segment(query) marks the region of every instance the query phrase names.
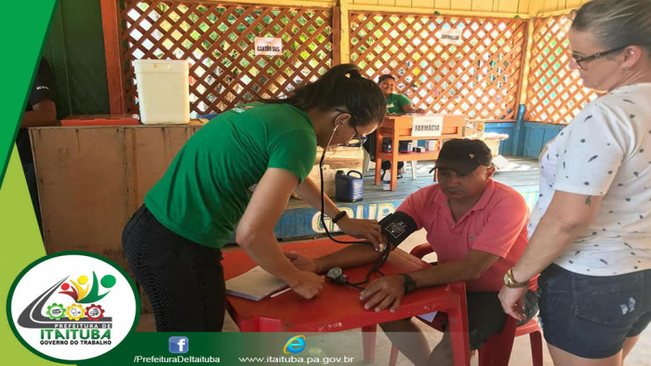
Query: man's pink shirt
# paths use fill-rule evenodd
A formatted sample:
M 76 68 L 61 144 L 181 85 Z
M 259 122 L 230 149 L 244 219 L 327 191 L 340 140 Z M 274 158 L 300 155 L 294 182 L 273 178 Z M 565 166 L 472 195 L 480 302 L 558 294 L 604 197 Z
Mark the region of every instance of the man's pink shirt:
M 439 264 L 443 263 L 463 260 L 471 250 L 477 250 L 496 255 L 500 257 L 479 279 L 466 282 L 467 290 L 476 292 L 497 291 L 501 289 L 505 272 L 515 264 L 522 254 L 527 244 L 527 225 L 529 213 L 525 200 L 516 190 L 491 180 L 477 203 L 455 223 L 448 205 L 448 199 L 437 184 L 421 189 L 408 197 L 397 210 L 405 213 L 414 219 L 419 229 L 424 227 L 427 232 L 427 240 L 437 254 Z

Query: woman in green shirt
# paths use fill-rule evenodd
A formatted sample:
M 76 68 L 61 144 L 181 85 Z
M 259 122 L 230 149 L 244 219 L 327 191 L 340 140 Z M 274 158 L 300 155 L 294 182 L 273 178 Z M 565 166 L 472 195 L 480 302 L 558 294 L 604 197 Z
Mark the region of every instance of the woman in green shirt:
M 392 114 L 424 113 L 424 109 L 420 108 L 414 108 L 410 100 L 403 95 L 395 93 L 396 82 L 395 77 L 389 74 L 383 74 L 378 79 L 378 84 L 386 99 L 387 105 L 387 113 Z
M 410 100 L 403 95 L 395 93 L 394 94 L 396 83 L 395 77 L 389 74 L 383 74 L 378 79 L 378 84 L 382 92 L 386 99 L 388 114 L 402 114 L 413 113 L 420 114 L 426 112 L 421 108 L 414 108 Z M 376 145 L 376 134 L 372 133 L 368 138 L 364 145 L 365 149 L 369 154 L 372 161 L 375 161 Z M 398 177 L 402 178 L 404 162 L 398 162 Z M 389 161 L 383 161 L 382 168 L 383 171 L 389 169 L 391 165 Z
M 157 331 L 220 331 L 223 324 L 225 301 L 225 289 L 220 250 L 235 231 L 237 241 L 257 264 L 273 275 L 285 281 L 299 295 L 308 299 L 316 295 L 323 286 L 324 277 L 295 268 L 286 257 L 277 242 L 273 231 L 293 190 L 314 208 L 321 209 L 321 190 L 307 177 L 315 162 L 317 145 L 324 148 L 345 143 L 354 138 L 362 138 L 375 130 L 386 114 L 386 102 L 378 86 L 362 76 L 353 64 L 335 66 L 315 82 L 296 89 L 287 99 L 263 101 L 227 111 L 211 121 L 194 134 L 179 152 L 162 178 L 146 195 L 144 205 L 134 214 L 123 232 L 123 249 L 134 275 L 149 296 L 154 309 Z M 382 240 L 379 226 L 376 221 L 347 218 L 327 196 L 324 209 L 327 215 L 338 219 L 337 224 L 345 233 L 366 239 L 378 247 Z M 250 189 L 256 185 L 252 195 Z

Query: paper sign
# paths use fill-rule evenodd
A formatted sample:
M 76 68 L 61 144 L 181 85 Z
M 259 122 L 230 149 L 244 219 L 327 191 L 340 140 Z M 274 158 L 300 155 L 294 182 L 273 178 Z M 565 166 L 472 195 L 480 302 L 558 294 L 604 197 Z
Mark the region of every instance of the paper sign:
M 255 55 L 282 55 L 282 38 L 273 38 L 255 37 Z
M 437 35 L 442 44 L 447 45 L 453 44 L 456 45 L 460 45 L 463 43 L 462 36 L 462 30 L 457 28 L 451 28 L 449 29 L 444 29 L 437 33 Z
M 426 116 L 416 116 L 412 117 L 412 132 L 411 136 L 440 136 L 442 132 L 443 124 L 443 116 Z

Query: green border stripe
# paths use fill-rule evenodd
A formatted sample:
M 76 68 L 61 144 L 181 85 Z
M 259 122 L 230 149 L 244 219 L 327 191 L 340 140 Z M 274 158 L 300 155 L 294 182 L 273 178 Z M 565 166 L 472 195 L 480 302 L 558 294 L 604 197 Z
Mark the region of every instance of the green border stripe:
M 2 2 L 2 12 L 6 15 L 0 25 L 0 49 L 9 50 L 6 55 L 0 58 L 0 80 L 3 80 L 3 85 L 0 89 L 0 98 L 3 114 L 3 123 L 0 123 L 0 189 L 3 182 L 13 144 L 15 140 L 28 97 L 29 91 L 33 81 L 38 62 L 41 56 L 45 37 L 50 28 L 53 12 L 59 0 L 32 0 L 27 7 L 24 2 L 16 1 Z
M 0 105 L 4 114 L 0 126 L 0 242 L 3 246 L 3 254 L 0 258 L 0 292 L 3 301 L 0 301 L 0 313 L 5 314 L 5 301 L 9 288 L 16 277 L 29 263 L 45 255 L 43 244 L 37 225 L 19 158 L 14 143 L 27 100 L 36 69 L 51 22 L 53 12 L 58 2 L 57 0 L 35 0 L 28 3 L 17 1 L 2 2 L 2 11 L 5 16 L 0 25 L 0 47 L 7 51 L 0 59 L 0 77 L 3 82 L 0 92 Z M 7 318 L 0 319 L 0 343 L 3 349 L 2 364 L 27 366 L 56 365 L 51 362 L 38 357 L 22 346 L 11 330 Z

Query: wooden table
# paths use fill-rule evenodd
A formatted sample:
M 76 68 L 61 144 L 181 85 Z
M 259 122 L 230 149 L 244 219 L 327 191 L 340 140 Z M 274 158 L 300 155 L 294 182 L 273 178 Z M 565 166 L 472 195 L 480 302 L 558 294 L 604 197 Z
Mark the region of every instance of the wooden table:
M 317 297 L 308 301 L 291 291 L 273 298 L 266 298 L 257 302 L 234 296 L 227 296 L 227 309 L 241 331 L 256 332 L 330 332 L 361 328 L 363 333 L 364 357 L 367 362 L 373 362 L 375 351 L 375 333 L 377 324 L 406 318 L 435 311 L 442 311 L 448 313 L 455 365 L 469 365 L 469 347 L 465 287 L 464 283 L 459 283 L 422 289 L 402 297 L 400 308 L 396 312 L 365 310 L 359 299 L 359 291 L 351 287 L 334 284 L 328 281 Z M 283 250 L 296 252 L 307 257 L 315 258 L 335 251 L 345 246 L 332 242 L 329 238 L 282 245 Z M 430 265 L 397 248 L 391 255 L 381 270 L 386 275 L 408 272 L 424 268 Z M 227 280 L 243 273 L 254 267 L 254 263 L 243 250 L 225 251 L 223 264 L 225 275 Z M 371 265 L 344 270 L 351 282 L 358 282 L 365 277 Z
M 409 115 L 395 116 L 387 116 L 382 124 L 376 131 L 376 154 L 375 185 L 380 185 L 382 160 L 386 160 L 391 162 L 391 175 L 390 186 L 392 191 L 395 191 L 397 187 L 397 166 L 400 161 L 437 160 L 438 154 L 438 150 L 434 151 L 426 151 L 418 153 L 413 152 L 409 153 L 399 153 L 399 141 L 430 140 L 435 140 L 439 141 L 439 150 L 444 140 L 463 137 L 465 125 L 465 116 L 461 115 L 445 114 L 433 115 L 440 116 L 443 120 L 443 128 L 440 135 L 426 136 L 412 136 L 412 122 L 413 116 Z M 391 138 L 392 152 L 382 152 L 383 138 Z

